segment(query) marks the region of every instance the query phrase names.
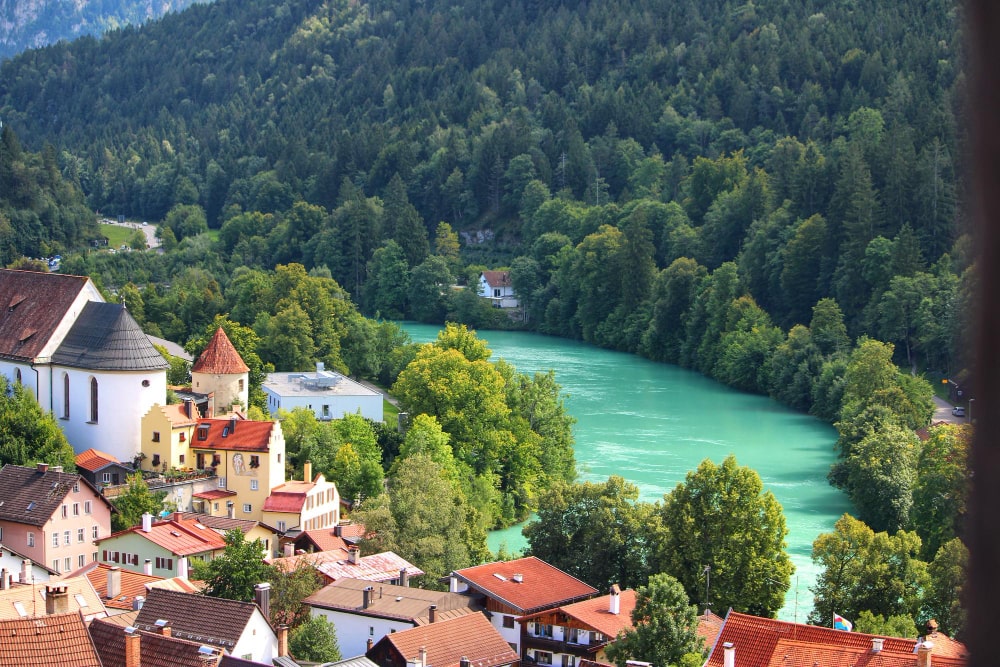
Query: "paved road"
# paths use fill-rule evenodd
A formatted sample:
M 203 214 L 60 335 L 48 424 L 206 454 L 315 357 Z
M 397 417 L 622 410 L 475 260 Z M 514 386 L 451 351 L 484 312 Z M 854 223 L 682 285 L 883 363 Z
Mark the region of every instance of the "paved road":
M 949 423 L 964 424 L 968 423 L 967 417 L 957 417 L 952 414 L 953 405 L 937 396 L 934 395 L 935 411 L 932 422 L 944 421 Z

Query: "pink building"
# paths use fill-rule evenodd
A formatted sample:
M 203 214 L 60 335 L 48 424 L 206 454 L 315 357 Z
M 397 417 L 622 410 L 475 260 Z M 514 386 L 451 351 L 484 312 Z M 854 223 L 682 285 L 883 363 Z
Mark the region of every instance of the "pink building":
M 62 472 L 61 467 L 52 467 L 41 463 L 35 468 L 7 465 L 0 469 L 0 541 L 31 560 L 64 574 L 97 560 L 96 540 L 108 536 L 110 532 L 112 506 L 91 484 L 79 475 Z

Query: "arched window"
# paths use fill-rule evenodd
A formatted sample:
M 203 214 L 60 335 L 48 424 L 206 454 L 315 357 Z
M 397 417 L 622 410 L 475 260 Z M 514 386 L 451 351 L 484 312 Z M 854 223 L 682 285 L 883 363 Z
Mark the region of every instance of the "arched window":
M 90 421 L 94 423 L 98 422 L 98 383 L 96 378 L 92 377 L 90 380 Z
M 16 368 L 16 383 L 21 385 L 22 381 L 22 377 L 20 368 Z
M 63 412 L 62 419 L 70 419 L 70 381 L 68 373 L 63 373 L 63 388 L 64 392 L 63 403 Z

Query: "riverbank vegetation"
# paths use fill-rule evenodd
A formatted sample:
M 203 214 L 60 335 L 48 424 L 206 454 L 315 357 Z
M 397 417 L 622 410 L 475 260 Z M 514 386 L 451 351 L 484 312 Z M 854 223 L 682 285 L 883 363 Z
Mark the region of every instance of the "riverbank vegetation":
M 453 463 L 433 458 L 421 470 L 458 466 L 460 481 L 451 491 L 469 530 L 521 518 L 545 489 L 573 478 L 567 426 L 552 377 L 521 378 L 456 331 L 431 347 L 409 346 L 397 327 L 360 313 L 484 327 L 523 327 L 690 367 L 740 390 L 762 393 L 837 425 L 839 458 L 829 480 L 846 492 L 875 536 L 917 530 L 905 552 L 931 564 L 946 546 L 954 564 L 968 470 L 950 453 L 960 447 L 950 435 L 922 445 L 911 434 L 931 420 L 931 391 L 920 372 L 955 375 L 971 366 L 966 336 L 977 279 L 961 158 L 966 149 L 961 7 L 945 1 L 831 5 L 698 2 L 541 3 L 531 0 L 468 3 L 323 0 L 218 0 L 151 24 L 25 53 L 0 65 L 0 259 L 64 254 L 61 271 L 92 276 L 108 296 L 123 296 L 144 330 L 197 347 L 219 315 L 245 333 L 264 368 L 307 369 L 315 362 L 396 387 L 412 417 L 426 412 L 447 435 Z M 160 221 L 165 254 L 80 252 L 92 233 L 83 203 L 104 213 Z M 474 294 L 480 270 L 506 268 L 521 302 L 516 322 Z M 379 501 L 387 536 L 399 509 L 391 495 L 412 487 L 382 450 L 389 495 Z M 429 388 L 438 374 L 453 379 L 454 387 Z M 435 518 L 443 532 L 457 527 L 452 515 Z M 441 568 L 458 557 L 440 552 Z M 466 536 L 469 558 L 479 541 Z M 902 607 L 872 610 L 892 617 Z

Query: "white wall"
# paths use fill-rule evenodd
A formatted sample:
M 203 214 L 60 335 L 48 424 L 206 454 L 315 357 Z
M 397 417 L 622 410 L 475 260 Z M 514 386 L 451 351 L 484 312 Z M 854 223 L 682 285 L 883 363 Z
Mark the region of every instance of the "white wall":
M 414 627 L 412 623 L 388 619 L 371 617 L 315 607 L 311 607 L 311 616 L 324 616 L 329 622 L 335 626 L 338 643 L 343 657 L 348 658 L 364 655 L 367 649 L 367 641 L 370 637 L 376 644 L 380 639 L 394 630 L 398 632 Z
M 121 461 L 130 461 L 140 450 L 142 417 L 155 403 L 166 404 L 166 370 L 144 372 L 98 372 L 56 366 L 41 369 L 42 375 L 50 371 L 53 391 L 53 413 L 77 454 L 92 447 L 113 455 Z M 98 379 L 98 423 L 90 423 L 90 380 L 93 376 Z M 64 419 L 64 371 L 70 377 L 70 408 L 69 419 Z M 142 386 L 145 380 L 149 386 Z
M 520 640 L 521 628 L 521 624 L 515 621 L 513 628 L 507 628 L 503 627 L 503 621 L 505 614 L 497 612 L 493 612 L 490 621 L 506 642 L 513 644 L 519 656 L 521 653 Z
M 245 630 L 230 653 L 237 658 L 242 658 L 247 655 L 251 655 L 250 661 L 262 663 L 270 665 L 277 656 L 277 639 L 274 632 L 259 610 L 255 610 Z
M 360 413 L 363 417 L 376 421 L 383 421 L 383 400 L 381 395 L 365 396 L 304 395 L 292 396 L 283 396 L 265 386 L 264 391 L 267 396 L 269 410 L 273 415 L 279 408 L 290 412 L 299 407 L 311 409 L 318 419 L 323 419 L 323 405 L 329 406 L 329 418 L 338 419 L 347 414 L 356 414 L 360 409 Z

